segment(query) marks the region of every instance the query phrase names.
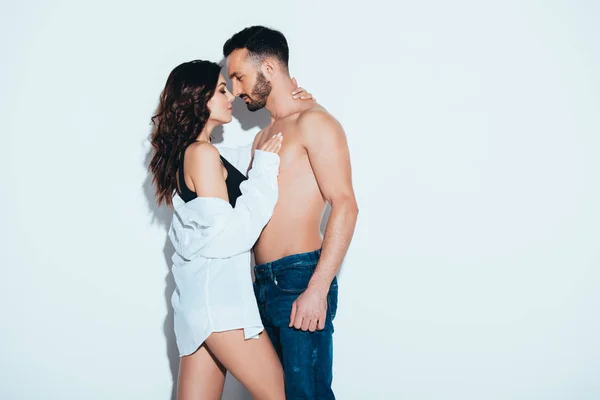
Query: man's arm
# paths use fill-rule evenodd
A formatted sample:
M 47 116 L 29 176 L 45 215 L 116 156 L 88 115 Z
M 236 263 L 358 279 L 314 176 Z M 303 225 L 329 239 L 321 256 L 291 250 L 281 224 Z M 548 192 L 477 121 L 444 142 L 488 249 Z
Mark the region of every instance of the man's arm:
M 310 111 L 299 117 L 298 127 L 320 190 L 331 206 L 331 212 L 325 233 L 321 256 L 307 289 L 296 301 L 292 309 L 290 324 L 299 329 L 314 331 L 314 328 L 323 329 L 325 325 L 327 301 L 326 300 L 329 288 L 341 265 L 351 241 L 353 235 L 358 213 L 358 209 L 352 184 L 350 156 L 346 136 L 342 127 L 332 116 L 322 111 Z

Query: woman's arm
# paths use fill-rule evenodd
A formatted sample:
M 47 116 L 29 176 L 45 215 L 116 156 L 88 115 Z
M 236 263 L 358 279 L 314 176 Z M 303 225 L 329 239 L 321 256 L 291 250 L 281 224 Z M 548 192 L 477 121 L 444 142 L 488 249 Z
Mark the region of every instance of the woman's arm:
M 216 166 L 207 164 L 215 164 L 215 154 L 211 154 L 212 148 L 203 154 L 204 158 L 191 175 L 198 198 L 176 210 L 169 235 L 180 255 L 187 259 L 199 256 L 210 258 L 227 258 L 250 250 L 270 218 L 278 198 L 277 178 L 279 167 L 279 157 L 276 152 L 268 151 L 280 148 L 281 139 L 276 138 L 264 146 L 262 150 L 257 150 L 247 180 L 240 185 L 241 196 L 237 199 L 235 209 L 228 203 L 227 190 L 220 166 L 220 157 L 216 161 Z

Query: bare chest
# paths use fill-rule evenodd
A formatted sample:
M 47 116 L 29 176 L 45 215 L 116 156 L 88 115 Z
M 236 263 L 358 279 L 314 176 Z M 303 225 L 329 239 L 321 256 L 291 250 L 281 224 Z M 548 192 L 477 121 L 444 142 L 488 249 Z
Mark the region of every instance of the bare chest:
M 308 164 L 307 154 L 305 148 L 303 147 L 301 139 L 295 129 L 295 124 L 291 123 L 276 123 L 266 128 L 261 137 L 257 148 L 259 148 L 274 135 L 281 132 L 283 136 L 283 140 L 282 147 L 279 154 L 281 160 L 280 167 L 280 179 L 284 176 L 293 174 L 295 172 L 299 172 L 304 169 Z

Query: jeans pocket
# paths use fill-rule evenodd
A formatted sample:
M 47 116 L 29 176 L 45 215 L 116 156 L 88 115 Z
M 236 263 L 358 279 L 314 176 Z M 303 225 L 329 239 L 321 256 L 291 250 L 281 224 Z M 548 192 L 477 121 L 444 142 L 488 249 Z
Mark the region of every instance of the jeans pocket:
M 274 284 L 280 291 L 295 294 L 300 294 L 305 291 L 312 276 L 314 270 L 313 266 L 300 265 L 296 266 L 292 266 L 277 272 L 274 278 Z

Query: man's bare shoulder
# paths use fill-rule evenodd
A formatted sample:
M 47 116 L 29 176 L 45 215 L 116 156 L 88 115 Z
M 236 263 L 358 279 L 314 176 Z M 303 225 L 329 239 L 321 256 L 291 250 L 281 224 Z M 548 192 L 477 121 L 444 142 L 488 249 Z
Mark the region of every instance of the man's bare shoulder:
M 342 128 L 340 123 L 323 107 L 317 104 L 316 106 L 299 113 L 296 123 L 299 131 L 304 133 L 319 132 L 324 132 L 334 130 L 338 130 Z

